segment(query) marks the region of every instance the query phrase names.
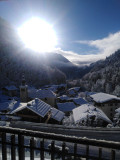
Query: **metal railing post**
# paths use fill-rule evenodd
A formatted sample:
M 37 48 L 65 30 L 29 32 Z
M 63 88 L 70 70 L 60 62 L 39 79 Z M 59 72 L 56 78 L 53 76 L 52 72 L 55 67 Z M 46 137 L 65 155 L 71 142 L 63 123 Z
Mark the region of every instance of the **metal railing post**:
M 34 139 L 33 136 L 30 140 L 30 160 L 34 160 Z
M 11 135 L 11 158 L 12 160 L 16 160 L 16 156 L 15 147 L 15 135 Z
M 2 160 L 7 160 L 7 151 L 6 138 L 6 133 L 3 132 L 2 135 Z
M 40 154 L 41 160 L 44 160 L 44 141 L 40 141 Z
M 18 149 L 19 160 L 25 160 L 25 156 L 24 147 L 24 136 L 20 134 L 18 134 L 18 146 L 19 144 Z

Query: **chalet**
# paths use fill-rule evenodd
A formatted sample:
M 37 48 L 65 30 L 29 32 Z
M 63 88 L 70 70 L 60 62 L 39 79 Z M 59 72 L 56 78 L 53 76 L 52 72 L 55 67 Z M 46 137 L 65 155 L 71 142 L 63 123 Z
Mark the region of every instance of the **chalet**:
M 70 115 L 70 114 L 75 107 L 76 109 L 76 105 L 72 102 L 68 102 L 64 103 L 57 103 L 57 106 L 60 111 L 64 112 L 66 116 Z
M 21 103 L 21 106 L 11 112 L 11 114 L 16 115 L 17 115 L 17 116 L 22 118 L 22 120 L 26 121 L 41 122 L 45 122 L 47 119 L 51 108 L 50 105 L 49 105 L 42 101 L 36 98 L 36 99 L 31 101 L 27 103 Z
M 52 123 L 60 124 L 62 120 L 63 119 L 65 114 L 57 109 L 56 109 L 52 107 L 48 104 L 41 100 L 37 98 L 36 99 L 31 101 L 27 103 L 21 103 L 19 107 L 12 111 L 11 114 L 15 115 L 22 118 L 22 120 L 27 121 L 37 122 Z
M 82 105 L 74 109 L 73 109 L 72 113 L 73 111 L 73 115 L 74 123 L 77 124 L 83 125 L 98 126 L 106 126 L 107 124 L 112 123 L 110 119 L 107 117 L 103 111 L 97 108 L 92 105 L 88 104 L 83 104 L 85 105 Z
M 97 93 L 90 96 L 92 103 L 93 101 L 94 106 L 98 107 L 99 108 L 112 120 L 115 113 L 115 110 L 120 107 L 120 98 L 119 98 L 116 96 L 104 93 Z
M 17 94 L 18 89 L 13 85 L 9 86 L 7 86 L 2 88 L 2 94 L 12 97 L 16 96 Z
M 37 90 L 34 90 L 36 89 L 32 90 L 29 92 L 28 93 L 28 99 L 31 100 L 37 98 L 41 99 L 42 100 L 48 104 L 54 107 L 55 107 L 56 103 L 56 97 L 55 93 L 49 90 L 44 90 L 46 89 L 42 90 L 41 89 Z

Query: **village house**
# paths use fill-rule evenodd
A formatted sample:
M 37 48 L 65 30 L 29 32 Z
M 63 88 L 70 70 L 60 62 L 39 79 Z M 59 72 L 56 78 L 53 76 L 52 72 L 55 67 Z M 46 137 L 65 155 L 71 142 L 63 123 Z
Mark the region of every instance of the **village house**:
M 50 90 L 44 90 L 46 89 L 42 90 L 41 89 L 37 90 L 34 90 L 36 89 L 29 91 L 28 94 L 28 99 L 31 100 L 37 98 L 41 99 L 42 100 L 53 107 L 55 107 L 56 103 L 56 94 Z
M 22 120 L 25 121 L 42 122 L 45 122 L 47 120 L 50 109 L 51 108 L 50 105 L 47 104 L 40 100 L 36 98 L 36 99 L 31 101 L 27 103 L 21 103 L 21 106 L 11 112 L 11 114 L 16 115 L 19 117 L 21 117 Z
M 94 106 L 98 107 L 99 108 L 112 120 L 115 113 L 115 110 L 120 107 L 120 98 L 119 98 L 116 96 L 104 93 L 95 93 L 97 94 L 90 95 L 91 101 L 93 102 Z
M 21 119 L 21 120 L 26 121 L 36 122 L 43 123 L 53 123 L 60 124 L 62 120 L 63 119 L 65 114 L 62 112 L 52 107 L 48 104 L 41 100 L 37 98 L 35 98 L 35 99 L 27 103 L 21 103 L 19 107 L 12 111 L 11 114 L 15 115 L 22 118 Z
M 60 111 L 64 112 L 66 116 L 69 116 L 73 109 L 77 107 L 73 102 L 67 102 L 63 103 L 57 103 L 57 106 Z
M 74 123 L 77 124 L 85 126 L 100 126 L 104 127 L 108 125 L 106 124 L 112 123 L 110 119 L 107 117 L 103 111 L 99 109 L 92 105 L 88 104 L 83 104 L 85 105 L 82 105 L 74 109 L 73 109 L 72 113 L 73 111 L 73 115 Z
M 2 88 L 2 94 L 12 97 L 17 96 L 17 93 L 18 89 L 13 85 L 9 86 L 7 86 Z

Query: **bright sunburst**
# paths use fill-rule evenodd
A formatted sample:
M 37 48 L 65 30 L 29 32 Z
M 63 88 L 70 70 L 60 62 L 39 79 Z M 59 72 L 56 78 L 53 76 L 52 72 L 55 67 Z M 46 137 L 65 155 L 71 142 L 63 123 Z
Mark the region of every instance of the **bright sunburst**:
M 51 25 L 44 21 L 38 18 L 32 18 L 32 19 L 23 24 L 18 30 L 18 33 L 25 44 L 26 46 L 27 47 L 39 52 L 49 52 L 53 50 L 54 50 L 56 43 L 57 45 L 57 40 L 55 32 L 52 27 Z

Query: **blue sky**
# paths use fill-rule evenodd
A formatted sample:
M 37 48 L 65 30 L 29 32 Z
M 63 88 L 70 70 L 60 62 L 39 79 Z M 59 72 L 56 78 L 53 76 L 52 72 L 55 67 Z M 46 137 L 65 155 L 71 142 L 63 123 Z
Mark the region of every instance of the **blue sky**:
M 18 27 L 33 16 L 35 17 L 39 17 L 46 20 L 49 23 L 53 25 L 58 37 L 58 43 L 56 52 L 60 53 L 66 57 L 74 63 L 78 64 L 82 63 L 83 64 L 89 64 L 100 59 L 103 59 L 113 53 L 120 48 L 120 0 L 10 0 L 6 1 L 0 1 L 0 16 L 5 19 L 12 23 L 16 27 Z

